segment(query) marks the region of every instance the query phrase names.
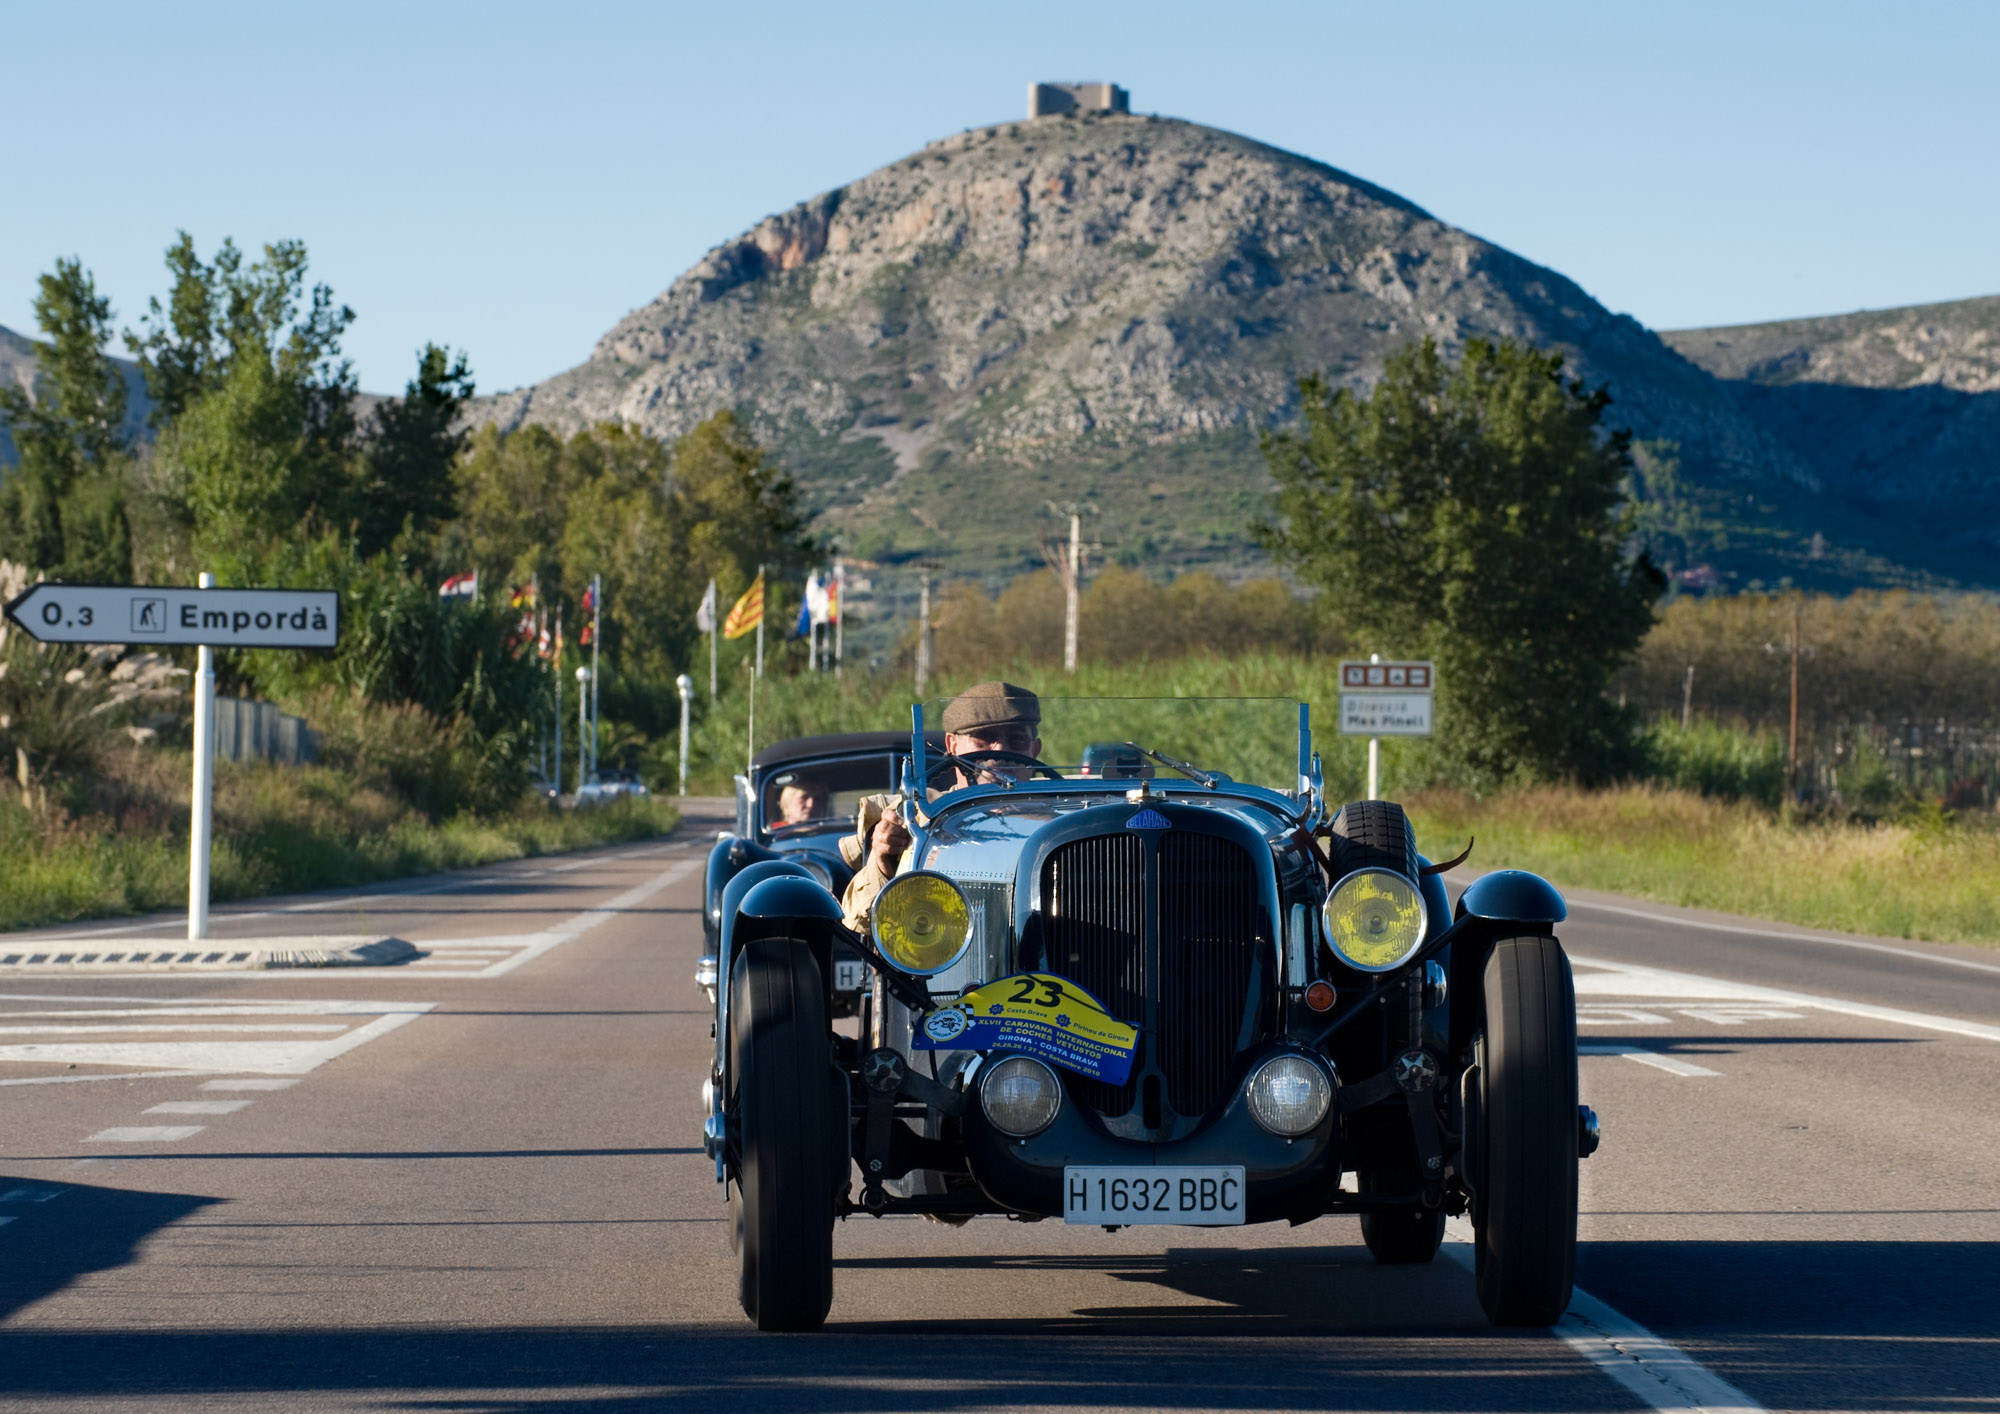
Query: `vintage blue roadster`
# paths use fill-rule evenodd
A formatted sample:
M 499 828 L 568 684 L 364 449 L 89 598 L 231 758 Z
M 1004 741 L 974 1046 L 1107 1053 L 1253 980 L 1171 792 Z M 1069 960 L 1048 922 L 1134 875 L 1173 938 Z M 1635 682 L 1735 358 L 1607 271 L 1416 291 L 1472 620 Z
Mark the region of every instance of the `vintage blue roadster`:
M 1295 702 L 1046 700 L 1041 757 L 944 755 L 920 705 L 891 755 L 913 841 L 860 933 L 850 932 L 829 867 L 752 840 L 720 840 L 710 866 L 716 1042 L 703 1138 L 730 1208 L 744 1311 L 764 1330 L 818 1329 L 832 1306 L 832 1229 L 847 1216 L 917 1213 L 954 1223 L 985 1214 L 1101 1225 L 1234 1225 L 1357 1213 L 1368 1249 L 1382 1263 L 1425 1263 L 1437 1253 L 1447 1214 L 1470 1214 L 1478 1299 L 1497 1325 L 1553 1324 L 1570 1300 L 1580 1159 L 1596 1146 L 1596 1118 L 1578 1102 L 1574 986 L 1555 928 L 1567 912 L 1556 889 L 1526 872 L 1486 873 L 1450 904 L 1437 866 L 1419 854 L 1402 807 L 1375 799 L 1328 807 L 1306 707 Z

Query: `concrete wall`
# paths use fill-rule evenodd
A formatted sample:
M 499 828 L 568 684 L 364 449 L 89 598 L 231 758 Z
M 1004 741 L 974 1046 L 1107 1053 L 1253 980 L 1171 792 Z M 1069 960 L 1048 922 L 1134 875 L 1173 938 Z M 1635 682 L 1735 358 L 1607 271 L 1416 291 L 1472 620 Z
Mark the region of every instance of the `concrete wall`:
M 215 699 L 216 757 L 239 762 L 261 760 L 290 765 L 310 764 L 318 759 L 319 738 L 301 718 L 282 714 L 274 703 L 220 696 Z

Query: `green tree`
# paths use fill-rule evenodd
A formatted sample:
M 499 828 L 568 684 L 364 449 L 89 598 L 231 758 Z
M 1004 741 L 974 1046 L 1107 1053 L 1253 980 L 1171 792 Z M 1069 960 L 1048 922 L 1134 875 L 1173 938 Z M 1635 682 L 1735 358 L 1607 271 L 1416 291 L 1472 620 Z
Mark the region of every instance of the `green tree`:
M 1656 440 L 1633 444 L 1634 465 L 1626 487 L 1632 514 L 1635 543 L 1657 565 L 1667 571 L 1691 568 L 1710 553 L 1727 547 L 1726 532 L 1704 516 L 1691 487 L 1680 478 L 1680 444 L 1669 440 Z
M 123 374 L 105 352 L 110 336 L 111 307 L 79 260 L 57 260 L 55 272 L 41 277 L 33 309 L 46 339 L 35 346 L 40 369 L 34 398 L 17 388 L 0 388 L 0 418 L 8 423 L 19 454 L 19 465 L 0 490 L 0 538 L 6 556 L 57 579 L 81 582 L 130 582 L 132 556 L 125 487 L 131 459 L 123 431 L 127 399 Z
M 340 338 L 353 316 L 322 283 L 306 290 L 307 253 L 302 242 L 267 244 L 262 259 L 246 266 L 232 242 L 225 241 L 212 264 L 202 263 L 184 232 L 166 258 L 175 283 L 166 308 L 153 299 L 146 331 L 125 336 L 137 354 L 162 423 L 153 483 L 191 533 L 193 553 L 228 582 L 244 582 L 277 542 L 343 522 L 354 498 L 355 425 L 352 365 L 340 355 Z
M 387 549 L 401 533 L 429 537 L 456 512 L 453 469 L 469 438 L 455 424 L 475 388 L 466 356 L 429 343 L 419 354 L 417 371 L 401 399 L 386 402 L 377 408 L 363 448 L 361 478 L 353 508 L 354 531 L 363 555 Z
M 1480 788 L 1518 779 L 1601 779 L 1629 768 L 1634 752 L 1632 722 L 1604 692 L 1610 677 L 1644 638 L 1663 581 L 1649 561 L 1628 554 L 1633 522 L 1620 494 L 1632 469 L 1628 434 L 1601 426 L 1609 395 L 1562 378 L 1562 358 L 1510 342 L 1471 341 L 1455 365 L 1428 338 L 1391 356 L 1380 383 L 1367 395 L 1306 378 L 1298 430 L 1266 435 L 1263 451 L 1278 481 L 1275 524 L 1264 531 L 1269 549 L 1328 594 L 1332 607 L 1359 639 L 1388 653 L 1429 655 L 1439 661 L 1437 763 L 1441 775 Z

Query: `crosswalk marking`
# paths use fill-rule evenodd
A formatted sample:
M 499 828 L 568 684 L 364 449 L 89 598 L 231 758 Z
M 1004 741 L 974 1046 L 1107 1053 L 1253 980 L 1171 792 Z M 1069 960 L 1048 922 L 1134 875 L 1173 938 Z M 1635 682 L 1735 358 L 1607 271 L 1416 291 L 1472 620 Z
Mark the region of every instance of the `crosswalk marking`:
M 107 1128 L 89 1136 L 84 1142 L 125 1143 L 171 1142 L 185 1139 L 204 1131 L 205 1125 L 181 1125 L 177 1126 L 128 1126 Z
M 163 1102 L 147 1108 L 143 1113 L 148 1114 L 225 1115 L 235 1113 L 250 1106 L 253 1102 L 249 1100 L 183 1100 Z
M 1652 1067 L 1683 1078 L 1718 1077 L 1721 1072 L 1641 1047 L 1609 1044 L 1580 1044 L 1577 1053 L 1582 1056 L 1606 1056 L 1619 1057 Z
M 141 1000 L 128 998 L 26 996 L 0 994 L 0 1002 L 38 1001 L 43 1007 L 36 1022 L 14 1021 L 0 1027 L 0 1062 L 109 1067 L 124 1073 L 250 1072 L 271 1075 L 299 1075 L 405 1024 L 435 1007 L 435 1003 L 310 998 L 293 1000 L 266 998 L 246 1003 L 210 998 Z

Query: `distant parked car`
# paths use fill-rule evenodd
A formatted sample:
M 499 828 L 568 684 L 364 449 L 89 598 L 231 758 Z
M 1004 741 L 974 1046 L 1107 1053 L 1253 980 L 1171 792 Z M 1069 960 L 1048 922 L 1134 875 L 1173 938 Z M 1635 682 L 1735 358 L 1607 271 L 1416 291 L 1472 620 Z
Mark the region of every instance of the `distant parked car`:
M 580 806 L 597 804 L 624 797 L 644 797 L 650 793 L 635 772 L 616 770 L 602 770 L 579 788 L 576 797 L 576 804 Z

